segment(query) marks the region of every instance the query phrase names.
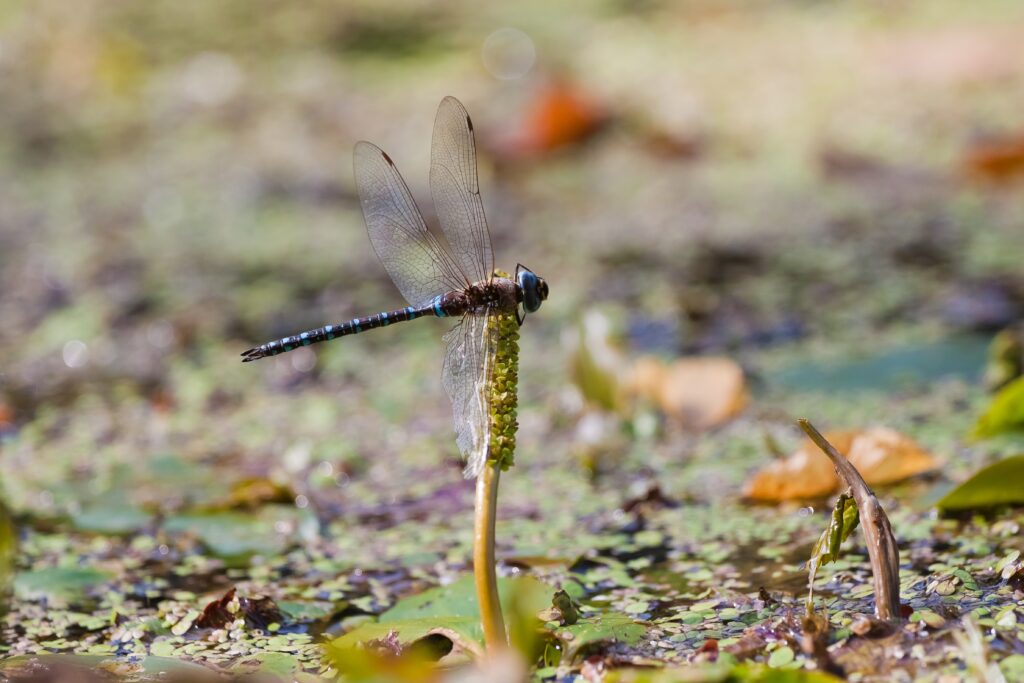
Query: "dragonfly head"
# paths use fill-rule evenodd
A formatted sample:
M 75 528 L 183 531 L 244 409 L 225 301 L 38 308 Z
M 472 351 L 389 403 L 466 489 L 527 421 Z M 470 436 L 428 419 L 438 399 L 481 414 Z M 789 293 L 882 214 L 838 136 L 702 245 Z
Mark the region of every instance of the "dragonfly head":
M 531 313 L 536 312 L 540 307 L 542 302 L 547 299 L 549 291 L 548 285 L 545 280 L 521 265 L 517 270 L 516 279 L 522 293 L 523 301 L 523 305 L 526 312 Z

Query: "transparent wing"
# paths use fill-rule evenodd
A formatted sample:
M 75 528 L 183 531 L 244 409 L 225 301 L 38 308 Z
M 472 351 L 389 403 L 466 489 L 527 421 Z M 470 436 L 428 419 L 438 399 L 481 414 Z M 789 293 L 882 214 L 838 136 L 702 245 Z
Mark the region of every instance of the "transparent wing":
M 453 97 L 447 97 L 442 100 L 436 115 L 432 141 L 430 178 L 431 192 L 443 232 L 451 248 L 452 256 L 467 276 L 474 282 L 491 279 L 494 268 L 493 250 L 479 190 L 475 141 L 472 123 L 463 105 Z
M 355 178 L 370 241 L 379 259 L 402 294 L 412 306 L 420 307 L 428 305 L 434 297 L 448 291 L 465 288 L 469 283 L 467 277 L 443 247 L 429 231 L 405 183 L 391 159 L 381 149 L 364 140 L 355 146 L 354 155 Z
M 463 317 L 462 322 L 445 335 L 446 353 L 443 369 L 443 385 L 451 400 L 458 447 L 465 461 L 464 477 L 471 478 L 478 476 L 485 464 L 490 437 L 489 402 L 488 386 L 496 355 L 496 341 L 488 331 L 488 315 L 469 315 Z

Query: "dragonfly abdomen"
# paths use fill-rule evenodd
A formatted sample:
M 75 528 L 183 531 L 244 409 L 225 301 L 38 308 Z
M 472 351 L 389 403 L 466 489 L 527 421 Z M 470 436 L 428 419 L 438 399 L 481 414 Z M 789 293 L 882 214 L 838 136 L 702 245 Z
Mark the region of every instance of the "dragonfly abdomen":
M 429 305 L 421 308 L 408 307 L 392 311 L 382 312 L 372 316 L 357 318 L 341 323 L 325 326 L 276 340 L 248 350 L 242 354 L 244 362 L 250 362 L 265 357 L 278 355 L 305 346 L 367 331 L 373 329 L 426 316 L 434 316 L 445 317 L 445 313 L 436 300 Z

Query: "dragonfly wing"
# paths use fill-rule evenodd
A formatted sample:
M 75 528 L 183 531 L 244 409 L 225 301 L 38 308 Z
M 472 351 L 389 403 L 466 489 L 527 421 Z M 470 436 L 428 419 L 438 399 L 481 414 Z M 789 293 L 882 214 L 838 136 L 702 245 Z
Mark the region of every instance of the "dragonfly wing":
M 445 334 L 446 352 L 443 369 L 443 385 L 452 402 L 457 444 L 466 464 L 463 474 L 468 478 L 477 477 L 486 463 L 490 436 L 490 413 L 489 384 L 496 356 L 496 340 L 490 332 L 487 315 L 470 315 L 463 316 L 461 323 Z
M 354 156 L 355 179 L 370 240 L 379 259 L 402 294 L 412 306 L 420 307 L 428 305 L 434 297 L 448 291 L 465 288 L 469 283 L 467 277 L 435 237 L 429 232 L 408 188 L 389 156 L 371 143 L 363 141 L 355 145 Z
M 440 104 L 435 120 L 432 142 L 430 180 L 432 196 L 442 229 L 451 249 L 452 255 L 463 271 L 473 282 L 490 279 L 495 268 L 492 246 L 479 189 L 476 150 L 473 127 L 467 111 L 457 99 L 447 96 Z

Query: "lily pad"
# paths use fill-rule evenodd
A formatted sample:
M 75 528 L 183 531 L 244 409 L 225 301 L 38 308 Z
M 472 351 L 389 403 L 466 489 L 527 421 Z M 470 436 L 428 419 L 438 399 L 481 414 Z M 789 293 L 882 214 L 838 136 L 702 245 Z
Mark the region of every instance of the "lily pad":
M 604 642 L 620 642 L 630 645 L 635 644 L 646 634 L 646 628 L 626 615 L 618 613 L 603 613 L 584 618 L 573 625 L 558 629 L 554 634 L 563 644 L 564 649 L 563 660 L 570 661 L 587 647 Z
M 148 524 L 153 517 L 143 510 L 135 506 L 127 504 L 98 504 L 85 507 L 71 515 L 71 522 L 76 529 L 83 531 L 105 534 L 122 535 L 134 532 Z
M 331 642 L 328 648 L 336 650 L 352 647 L 371 641 L 387 639 L 393 632 L 399 643 L 408 646 L 418 642 L 430 636 L 438 636 L 448 639 L 451 643 L 472 654 L 478 656 L 483 653 L 483 633 L 479 618 L 451 616 L 433 616 L 382 622 L 365 622 L 349 633 Z
M 984 468 L 949 493 L 936 504 L 939 509 L 950 511 L 988 508 L 1008 504 L 1024 504 L 1024 453 L 1004 459 Z
M 326 618 L 348 606 L 348 601 L 341 601 L 337 603 L 322 601 L 279 601 L 276 606 L 289 618 L 297 622 L 310 622 Z
M 111 578 L 107 573 L 96 569 L 83 567 L 51 567 L 21 572 L 14 577 L 13 586 L 15 596 L 22 600 L 44 600 L 52 606 L 73 604 L 85 599 L 90 593 Z
M 311 512 L 286 505 L 269 505 L 252 514 L 230 511 L 207 512 L 177 515 L 168 519 L 164 525 L 164 531 L 194 535 L 213 553 L 231 563 L 242 564 L 255 555 L 271 555 L 281 553 L 303 538 L 311 538 L 317 534 L 317 522 Z
M 441 586 L 401 600 L 381 615 L 379 621 L 383 623 L 423 617 L 442 616 L 470 617 L 479 620 L 479 612 L 472 575 L 468 575 L 446 586 Z M 503 608 L 508 608 L 515 599 L 520 612 L 536 613 L 550 606 L 554 589 L 533 577 L 500 578 L 498 582 L 499 597 Z
M 351 632 L 333 641 L 329 647 L 336 649 L 350 647 L 372 640 L 383 639 L 394 631 L 400 643 L 407 645 L 434 635 L 446 638 L 472 654 L 482 654 L 483 635 L 473 579 L 470 574 L 453 583 L 429 590 L 402 600 L 380 616 L 377 622 L 364 623 Z M 550 605 L 554 589 L 538 580 L 528 577 L 498 579 L 499 596 L 503 610 L 508 615 L 514 610 L 522 614 L 535 614 Z

